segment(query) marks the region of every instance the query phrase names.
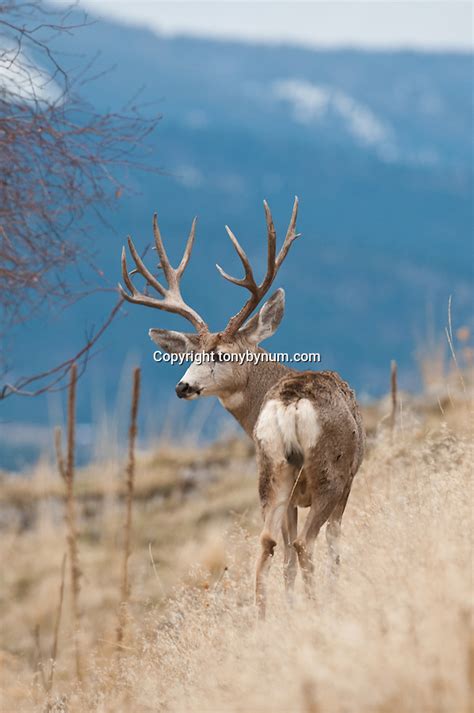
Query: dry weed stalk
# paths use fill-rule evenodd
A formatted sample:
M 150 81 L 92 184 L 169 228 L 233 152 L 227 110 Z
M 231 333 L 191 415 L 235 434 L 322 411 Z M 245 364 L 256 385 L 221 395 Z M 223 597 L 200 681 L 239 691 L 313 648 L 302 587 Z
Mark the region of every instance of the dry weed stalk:
M 140 369 L 135 367 L 133 375 L 133 383 L 128 445 L 128 459 L 126 473 L 126 512 L 124 526 L 124 542 L 120 596 L 120 603 L 118 617 L 117 638 L 118 650 L 121 651 L 121 646 L 124 636 L 127 612 L 126 611 L 130 592 L 128 566 L 129 559 L 131 551 L 132 507 L 133 501 L 135 473 L 135 446 L 137 431 L 137 419 L 140 390 Z
M 35 659 L 35 673 L 40 680 L 45 691 L 47 687 L 46 680 L 44 670 L 43 659 L 41 650 L 40 629 L 40 625 L 36 624 L 33 634 L 34 638 Z
M 396 420 L 396 416 L 398 404 L 398 391 L 397 368 L 397 363 L 394 359 L 391 362 L 391 411 L 389 421 L 389 425 L 392 436 L 395 428 Z
M 77 526 L 76 507 L 74 491 L 75 456 L 75 416 L 77 373 L 77 367 L 75 363 L 71 367 L 71 373 L 68 394 L 67 450 L 67 456 L 65 461 L 62 453 L 61 440 L 61 430 L 57 428 L 55 434 L 55 440 L 58 468 L 66 486 L 66 510 L 67 542 L 69 553 L 72 610 L 74 626 L 74 635 L 76 674 L 78 681 L 82 681 L 82 671 L 81 652 L 79 636 L 80 622 L 79 601 L 81 572 L 79 564 L 79 559 L 77 539 L 78 535 Z
M 61 568 L 61 576 L 59 592 L 59 597 L 56 614 L 53 642 L 51 656 L 51 667 L 47 690 L 48 695 L 50 695 L 53 687 L 54 678 L 58 649 L 59 632 L 62 613 L 63 602 L 64 596 L 65 576 L 67 555 L 65 553 L 63 556 Z

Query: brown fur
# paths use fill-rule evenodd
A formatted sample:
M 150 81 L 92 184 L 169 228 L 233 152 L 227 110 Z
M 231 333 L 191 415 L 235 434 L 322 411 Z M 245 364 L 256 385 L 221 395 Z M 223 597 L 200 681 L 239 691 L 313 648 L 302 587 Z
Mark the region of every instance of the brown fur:
M 315 409 L 321 431 L 316 443 L 301 467 L 295 467 L 291 458 L 287 457 L 290 481 L 293 485 L 287 503 L 284 518 L 278 516 L 275 504 L 286 487 L 273 454 L 256 437 L 257 457 L 259 472 L 259 492 L 265 524 L 262 537 L 267 541 L 275 538 L 277 528 L 282 527 L 285 549 L 285 563 L 291 561 L 287 548 L 293 546 L 297 554 L 308 596 L 313 596 L 313 567 L 312 554 L 315 539 L 324 522 L 328 522 L 327 537 L 333 572 L 340 562 L 337 544 L 340 532 L 340 523 L 349 495 L 353 479 L 363 458 L 365 439 L 361 415 L 353 392 L 345 381 L 335 372 L 296 372 L 288 370 L 266 393 L 260 405 L 260 411 L 269 400 L 275 400 L 286 406 L 303 399 L 309 400 Z M 288 529 L 285 519 L 294 511 L 295 506 L 311 508 L 301 533 L 288 542 Z M 257 600 L 261 617 L 265 616 L 264 585 L 260 582 L 268 574 L 268 551 L 263 547 L 257 569 Z M 293 566 L 285 564 L 285 583 L 290 597 L 296 573 Z
M 338 546 L 340 524 L 350 492 L 353 479 L 363 458 L 365 439 L 361 415 L 352 389 L 336 372 L 328 371 L 315 372 L 311 371 L 300 372 L 276 362 L 261 362 L 257 364 L 245 362 L 241 365 L 235 364 L 231 382 L 219 395 L 224 404 L 226 399 L 240 393 L 242 398 L 237 405 L 226 407 L 255 441 L 259 476 L 259 493 L 264 522 L 261 540 L 261 551 L 257 565 L 256 591 L 260 617 L 264 617 L 266 608 L 265 580 L 280 530 L 283 535 L 285 567 L 285 585 L 290 599 L 296 575 L 296 559 L 300 563 L 307 595 L 312 597 L 313 587 L 312 579 L 313 573 L 312 551 L 315 539 L 321 527 L 328 522 L 326 534 L 334 572 L 340 561 Z M 276 400 L 286 407 L 302 399 L 308 400 L 314 407 L 321 431 L 316 443 L 304 461 L 301 453 L 289 452 L 284 462 L 276 462 L 272 451 L 268 452 L 255 435 L 255 426 L 267 401 Z M 221 333 L 207 335 L 200 341 L 200 348 L 207 351 L 223 351 L 242 353 L 249 349 L 258 353 L 265 352 L 260 347 L 254 348 L 243 335 L 237 335 L 229 340 Z M 303 530 L 297 534 L 297 511 L 299 507 L 310 509 Z

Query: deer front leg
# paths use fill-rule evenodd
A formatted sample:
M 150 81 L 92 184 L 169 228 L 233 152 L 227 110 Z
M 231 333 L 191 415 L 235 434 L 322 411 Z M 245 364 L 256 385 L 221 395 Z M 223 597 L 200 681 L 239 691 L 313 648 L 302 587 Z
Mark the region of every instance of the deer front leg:
M 269 463 L 264 472 L 260 474 L 260 490 L 262 496 L 262 481 L 268 488 L 263 497 L 264 505 L 264 526 L 260 538 L 261 551 L 257 561 L 256 576 L 256 602 L 258 610 L 258 616 L 260 620 L 265 619 L 266 609 L 266 584 L 271 561 L 284 518 L 287 511 L 292 487 L 293 469 L 285 462 L 271 467 Z
M 297 569 L 297 554 L 293 544 L 297 535 L 297 530 L 298 512 L 297 507 L 290 504 L 287 509 L 282 525 L 282 532 L 284 547 L 284 574 L 285 588 L 288 602 L 291 606 L 293 602 L 293 593 Z

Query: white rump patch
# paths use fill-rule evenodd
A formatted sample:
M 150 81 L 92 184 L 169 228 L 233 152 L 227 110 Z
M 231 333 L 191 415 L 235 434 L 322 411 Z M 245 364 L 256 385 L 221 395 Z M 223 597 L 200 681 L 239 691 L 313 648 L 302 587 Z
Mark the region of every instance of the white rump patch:
M 315 445 L 319 437 L 321 430 L 315 406 L 307 399 L 301 399 L 285 406 L 275 398 L 266 403 L 260 414 L 255 427 L 255 436 L 270 456 L 279 460 L 284 459 L 292 452 L 304 454 Z
M 297 412 L 296 416 L 298 440 L 303 450 L 303 452 L 313 447 L 316 443 L 320 435 L 321 429 L 318 419 L 316 410 L 312 403 L 307 399 L 300 399 L 297 403 Z

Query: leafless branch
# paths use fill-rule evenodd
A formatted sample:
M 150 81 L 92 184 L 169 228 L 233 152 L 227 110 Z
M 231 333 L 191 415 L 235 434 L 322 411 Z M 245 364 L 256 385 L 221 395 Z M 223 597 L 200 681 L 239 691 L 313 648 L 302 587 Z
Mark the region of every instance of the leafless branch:
M 127 168 L 153 170 L 146 158 L 146 139 L 155 128 L 160 117 L 149 109 L 137 108 L 136 96 L 121 111 L 100 113 L 81 96 L 81 90 L 90 79 L 94 60 L 86 59 L 73 69 L 63 66 L 64 57 L 56 50 L 58 37 L 88 30 L 89 20 L 73 5 L 65 10 L 50 9 L 40 0 L 21 2 L 14 0 L 0 0 L 0 335 L 5 349 L 5 336 L 11 326 L 27 319 L 42 306 L 70 304 L 81 287 L 64 278 L 64 269 L 93 263 L 93 242 L 86 222 L 90 213 L 101 216 L 104 208 L 119 199 L 125 187 L 122 178 Z M 4 387 L 0 397 L 22 391 L 30 384 L 70 367 L 72 359 L 49 372 L 22 380 L 20 384 Z M 44 392 L 48 387 L 27 393 L 33 395 Z M 92 73 L 96 77 L 102 74 L 99 68 Z M 95 273 L 92 288 L 97 288 Z
M 86 342 L 82 347 L 75 355 L 52 368 L 37 374 L 21 378 L 13 384 L 6 383 L 0 390 L 0 400 L 4 399 L 14 394 L 21 396 L 33 397 L 38 396 L 46 392 L 62 391 L 67 388 L 66 380 L 72 364 L 75 363 L 79 365 L 78 379 L 83 374 L 88 361 L 91 358 L 92 350 L 117 315 L 123 303 L 123 299 L 120 299 L 114 307 L 105 321 L 94 335 L 89 337 Z M 27 388 L 39 383 L 41 385 L 36 388 Z

